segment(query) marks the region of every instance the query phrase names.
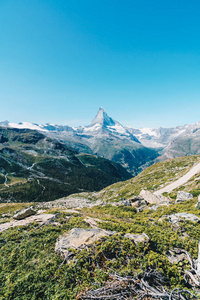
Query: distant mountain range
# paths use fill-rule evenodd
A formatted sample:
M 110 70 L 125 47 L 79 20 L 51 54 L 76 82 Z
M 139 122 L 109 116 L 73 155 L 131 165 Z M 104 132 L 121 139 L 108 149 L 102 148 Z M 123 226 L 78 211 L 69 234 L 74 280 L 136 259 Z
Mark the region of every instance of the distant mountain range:
M 130 179 L 132 176 L 119 164 L 115 163 L 103 158 L 88 154 L 79 154 L 74 150 L 62 143 L 54 139 L 48 137 L 38 131 L 27 129 L 10 128 L 0 127 L 0 202 L 36 202 L 53 200 L 73 193 L 88 191 L 97 191 L 115 182 Z
M 94 154 L 110 160 L 119 163 L 135 176 L 137 174 L 142 170 L 156 161 L 179 156 L 191 155 L 200 153 L 200 121 L 194 124 L 182 126 L 178 126 L 174 128 L 163 128 L 161 127 L 157 129 L 145 128 L 137 129 L 126 127 L 109 117 L 102 107 L 101 107 L 91 124 L 87 126 L 74 127 L 51 124 L 40 125 L 26 122 L 18 123 L 11 123 L 7 121 L 1 122 L 0 126 L 21 129 L 26 128 L 36 130 L 51 138 L 55 139 L 74 149 L 80 153 Z

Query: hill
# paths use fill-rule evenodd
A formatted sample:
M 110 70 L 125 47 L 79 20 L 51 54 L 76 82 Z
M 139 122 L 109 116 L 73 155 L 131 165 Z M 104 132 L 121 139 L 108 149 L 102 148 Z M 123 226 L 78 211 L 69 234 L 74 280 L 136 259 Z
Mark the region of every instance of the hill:
M 200 156 L 193 156 L 173 159 L 155 164 L 136 177 L 127 181 L 114 184 L 97 193 L 89 193 L 74 195 L 67 198 L 54 201 L 54 208 L 49 208 L 47 203 L 34 203 L 35 214 L 22 220 L 16 220 L 15 211 L 31 205 L 27 203 L 1 204 L 0 209 L 0 271 L 1 276 L 0 295 L 1 299 L 89 299 L 138 299 L 187 300 L 200 299 L 200 279 L 197 272 L 198 244 L 200 237 L 200 211 L 196 204 L 199 191 L 194 192 L 199 186 L 198 174 L 183 187 L 178 190 L 193 191 L 194 198 L 175 203 L 174 199 L 178 191 L 173 191 L 171 204 L 159 206 L 154 210 L 151 204 L 141 212 L 130 206 L 120 205 L 120 198 L 122 191 L 127 198 L 138 194 L 142 188 L 147 188 L 152 191 L 156 190 L 182 176 L 195 164 L 200 160 Z M 80 208 L 80 202 L 74 203 L 77 210 L 67 208 L 67 202 L 72 201 L 81 196 L 87 198 L 88 202 L 84 208 Z
M 56 199 L 63 196 L 82 191 L 97 191 L 108 185 L 117 181 L 125 180 L 132 177 L 129 173 L 118 164 L 114 163 L 102 158 L 92 155 L 87 155 L 79 154 L 74 150 L 68 147 L 64 144 L 47 137 L 39 132 L 27 129 L 22 129 L 0 128 L 0 202 L 30 202 L 47 201 Z
M 71 197 L 78 197 L 88 199 L 95 201 L 103 199 L 105 203 L 106 202 L 110 202 L 120 201 L 121 198 L 130 199 L 135 196 L 139 194 L 142 189 L 146 189 L 152 192 L 164 187 L 170 183 L 178 179 L 185 174 L 190 170 L 192 166 L 200 161 L 200 156 L 196 155 L 194 156 L 180 157 L 172 159 L 169 159 L 165 161 L 156 163 L 146 169 L 141 173 L 135 177 L 128 180 L 124 182 L 119 182 L 109 186 L 102 190 L 96 193 L 85 193 L 81 194 L 71 195 Z M 180 189 L 184 189 L 184 187 L 180 187 Z M 189 181 L 186 186 L 188 187 Z

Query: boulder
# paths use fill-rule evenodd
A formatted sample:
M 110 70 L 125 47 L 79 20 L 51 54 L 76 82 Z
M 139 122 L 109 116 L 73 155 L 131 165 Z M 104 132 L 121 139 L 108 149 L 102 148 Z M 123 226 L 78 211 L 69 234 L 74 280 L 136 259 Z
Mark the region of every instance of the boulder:
M 131 206 L 131 201 L 129 200 L 122 200 L 121 203 L 122 205 L 127 206 Z
M 171 202 L 169 198 L 162 195 L 158 195 L 157 197 L 159 198 L 160 204 L 161 205 L 167 205 L 167 206 L 171 204 Z
M 32 215 L 35 215 L 36 214 L 36 210 L 35 212 L 31 207 L 27 208 L 26 208 L 20 211 L 12 217 L 17 220 L 21 220 L 26 218 Z
M 110 236 L 116 233 L 116 232 L 107 231 L 102 229 L 97 228 L 89 229 L 77 228 L 73 228 L 73 229 L 66 233 L 65 233 L 59 237 L 57 241 L 55 246 L 55 250 L 56 252 L 60 252 L 65 255 L 68 254 L 68 248 L 83 248 L 87 245 L 89 245 L 97 241 L 101 238 L 105 236 Z
M 46 214 L 42 214 L 30 216 L 24 219 L 20 220 L 13 220 L 9 222 L 1 223 L 0 226 L 0 232 L 1 232 L 10 228 L 12 228 L 18 226 L 27 226 L 32 223 L 35 222 L 39 223 L 41 225 L 46 224 L 50 224 L 48 223 L 54 224 L 56 223 L 52 223 L 51 222 L 52 218 L 53 220 L 54 215 L 52 214 L 48 214 L 44 213 Z
M 13 216 L 9 213 L 4 213 L 0 216 L 3 218 L 9 218 Z
M 135 207 L 136 208 L 138 212 L 140 212 L 147 208 L 148 203 L 142 198 L 134 202 L 132 202 L 132 207 Z
M 200 207 L 200 194 L 198 197 L 198 200 L 196 204 L 195 205 L 195 206 L 198 210 Z
M 144 200 L 148 202 L 148 204 L 160 204 L 160 200 L 159 197 L 158 197 L 149 191 L 147 190 L 141 190 L 139 197 L 140 195 Z
M 174 203 L 178 203 L 193 199 L 193 195 L 190 193 L 182 191 L 179 191 L 177 195 L 176 202 Z
M 148 242 L 149 240 L 148 234 L 147 236 L 145 233 L 139 234 L 134 234 L 128 233 L 124 235 L 124 237 L 129 239 L 133 240 L 135 244 L 139 243 L 140 242 Z
M 141 196 L 137 195 L 138 196 L 134 196 L 130 199 L 131 203 L 132 203 L 143 200 L 145 199 Z
M 159 205 L 152 205 L 151 207 L 147 207 L 151 210 L 157 211 L 156 210 L 161 206 Z
M 174 224 L 178 223 L 181 219 L 183 219 L 194 222 L 200 222 L 200 218 L 193 214 L 189 213 L 175 213 L 177 214 L 165 215 L 167 216 L 163 216 L 157 221 L 163 221 L 163 219 L 168 218 L 170 222 Z

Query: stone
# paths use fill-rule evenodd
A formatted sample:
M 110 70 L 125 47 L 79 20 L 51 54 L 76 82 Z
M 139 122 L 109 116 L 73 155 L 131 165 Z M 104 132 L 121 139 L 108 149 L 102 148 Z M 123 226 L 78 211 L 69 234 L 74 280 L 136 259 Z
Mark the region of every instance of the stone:
M 184 253 L 177 253 L 177 254 L 172 251 L 173 250 L 169 250 L 166 255 L 170 263 L 178 263 L 184 260 L 187 260 L 187 255 Z
M 12 217 L 12 214 L 8 213 L 4 213 L 0 216 L 3 218 L 8 218 Z
M 83 248 L 87 245 L 89 245 L 105 236 L 110 236 L 116 233 L 116 232 L 107 231 L 102 229 L 97 228 L 89 229 L 78 228 L 74 228 L 69 231 L 69 232 L 65 233 L 59 237 L 56 243 L 55 248 L 55 252 L 60 252 L 65 255 L 64 256 L 68 253 L 68 249 L 71 248 Z
M 167 205 L 167 206 L 171 204 L 171 202 L 169 198 L 162 195 L 158 195 L 157 197 L 159 198 L 160 204 L 161 205 Z
M 174 203 L 178 203 L 193 199 L 193 195 L 190 193 L 182 191 L 179 191 L 177 195 L 176 202 Z
M 183 219 L 194 222 L 200 222 L 200 218 L 193 214 L 189 213 L 175 213 L 177 214 L 165 215 L 167 216 L 163 216 L 157 221 L 163 221 L 163 219 L 168 218 L 170 222 L 174 224 L 178 223 L 181 219 Z
M 149 191 L 147 190 L 141 190 L 139 197 L 140 195 L 144 200 L 148 202 L 148 204 L 158 204 L 158 205 L 160 204 L 160 200 L 159 197 L 158 197 Z
M 1 232 L 10 228 L 12 228 L 18 226 L 26 226 L 34 222 L 36 222 L 40 224 L 41 225 L 46 224 L 52 220 L 54 216 L 53 214 L 40 214 L 38 215 L 33 215 L 21 220 L 13 220 L 9 222 L 1 223 L 0 226 L 0 232 Z
M 135 244 L 139 243 L 140 242 L 148 242 L 149 240 L 148 234 L 147 236 L 145 233 L 139 234 L 134 234 L 128 233 L 124 235 L 124 237 L 129 239 L 133 240 Z
M 196 204 L 195 205 L 196 208 L 199 209 L 200 209 L 200 194 L 198 197 L 198 200 Z
M 151 210 L 157 211 L 156 210 L 161 206 L 159 205 L 152 205 L 151 207 L 147 207 Z
M 147 208 L 147 203 L 142 197 L 140 201 L 140 199 L 134 202 L 132 202 L 132 207 L 135 207 L 136 208 L 138 212 L 140 212 Z
M 129 200 L 122 200 L 121 203 L 122 205 L 127 206 L 131 206 L 131 201 Z
M 143 197 L 138 195 L 139 196 L 134 196 L 130 199 L 131 203 L 132 203 L 143 200 L 145 199 Z
M 35 215 L 36 214 L 36 210 L 35 212 L 31 207 L 27 208 L 26 208 L 20 211 L 12 217 L 17 220 L 21 220 L 26 218 L 32 215 Z

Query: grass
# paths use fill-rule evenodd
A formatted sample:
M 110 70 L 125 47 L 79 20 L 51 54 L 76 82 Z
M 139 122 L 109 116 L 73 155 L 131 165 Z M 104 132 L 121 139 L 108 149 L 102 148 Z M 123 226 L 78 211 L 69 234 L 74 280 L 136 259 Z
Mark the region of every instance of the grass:
M 134 195 L 138 195 L 142 189 L 147 189 L 153 192 L 154 191 L 165 186 L 170 183 L 176 180 L 188 172 L 194 164 L 198 163 L 200 159 L 199 154 L 194 156 L 190 156 L 172 159 L 173 160 L 167 160 L 163 162 L 159 162 L 149 167 L 137 176 L 131 179 L 124 182 L 119 182 L 112 185 L 96 193 L 89 193 L 84 195 L 85 198 L 89 198 L 95 200 L 101 200 L 105 202 L 109 201 L 113 202 L 118 201 L 122 198 L 131 199 Z M 79 195 L 74 196 L 80 196 Z

